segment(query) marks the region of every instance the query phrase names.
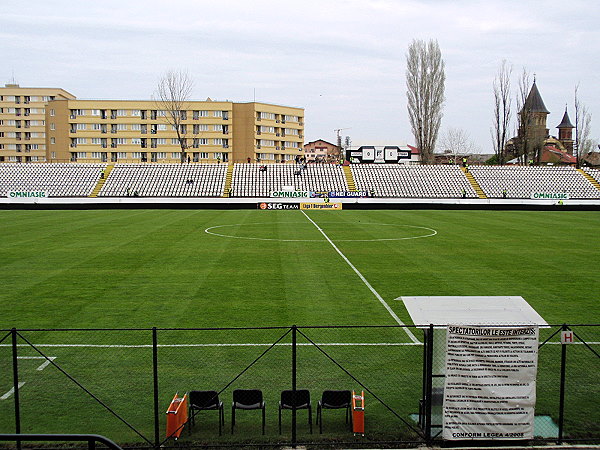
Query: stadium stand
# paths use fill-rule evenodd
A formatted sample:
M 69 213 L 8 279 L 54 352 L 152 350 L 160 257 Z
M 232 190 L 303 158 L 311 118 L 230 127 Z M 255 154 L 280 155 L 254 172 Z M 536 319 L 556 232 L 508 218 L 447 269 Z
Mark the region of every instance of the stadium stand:
M 580 173 L 572 167 L 542 167 L 510 166 L 473 166 L 469 169 L 487 196 L 491 198 L 502 198 L 504 189 L 506 192 L 506 198 L 530 198 L 532 193 L 537 192 L 568 193 L 570 198 L 579 199 L 600 199 L 600 192 Z
M 238 164 L 234 166 L 232 186 L 232 197 L 268 197 L 271 191 L 281 191 L 292 185 L 296 191 L 346 191 L 348 188 L 342 167 L 338 165 L 328 165 L 312 164 L 307 166 L 284 164 L 279 165 L 275 164 L 264 165 L 253 163 L 249 164 Z
M 135 164 L 119 163 L 112 166 L 100 163 L 40 163 L 26 164 L 0 163 L 0 196 L 6 197 L 10 191 L 45 191 L 49 197 L 99 197 L 122 197 L 136 195 L 142 197 L 224 197 L 228 188 L 232 197 L 268 197 L 271 191 L 287 190 L 324 192 L 349 190 L 346 175 L 341 165 L 315 164 L 310 165 L 242 163 L 232 165 L 226 164 Z M 476 191 L 458 165 L 409 166 L 364 164 L 349 166 L 357 190 L 372 193 L 375 197 L 400 198 L 478 198 Z M 533 193 L 568 193 L 571 199 L 600 199 L 600 169 L 586 168 L 579 171 L 572 167 L 476 166 L 470 166 L 469 171 L 488 198 L 502 198 L 504 189 L 508 199 L 529 199 Z M 227 184 L 228 171 L 232 166 L 231 185 Z M 100 179 L 102 173 L 106 174 L 106 180 Z
M 372 191 L 376 197 L 434 198 L 478 198 L 476 192 L 458 166 L 436 165 L 411 166 L 395 165 L 374 165 L 356 165 L 351 167 L 354 180 L 358 190 Z
M 117 164 L 114 168 L 99 193 L 98 197 L 120 197 L 136 195 L 142 197 L 221 197 L 223 193 L 228 164 Z
M 583 170 L 589 175 L 593 178 L 599 183 L 600 183 L 600 169 L 590 168 L 584 168 Z
M 34 163 L 36 164 L 29 164 L 0 163 L 0 196 L 6 197 L 9 191 L 46 191 L 49 197 L 88 197 L 99 180 L 101 172 L 106 169 L 107 164 Z

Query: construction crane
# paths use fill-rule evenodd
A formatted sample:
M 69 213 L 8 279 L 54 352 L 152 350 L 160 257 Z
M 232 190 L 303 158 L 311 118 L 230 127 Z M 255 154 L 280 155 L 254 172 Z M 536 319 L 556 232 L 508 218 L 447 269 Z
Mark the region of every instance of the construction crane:
M 334 129 L 334 133 L 335 131 L 337 135 L 337 145 L 341 152 L 342 145 L 341 144 L 341 136 L 340 132 L 347 129 L 351 129 L 351 127 L 347 127 L 349 128 Z

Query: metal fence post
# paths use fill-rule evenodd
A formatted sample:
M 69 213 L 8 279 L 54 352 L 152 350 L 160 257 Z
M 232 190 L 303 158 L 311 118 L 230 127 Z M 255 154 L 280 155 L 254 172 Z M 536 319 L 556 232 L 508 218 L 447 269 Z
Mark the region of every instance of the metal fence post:
M 158 363 L 157 340 L 157 331 L 156 327 L 152 327 L 152 337 L 153 359 L 153 382 L 154 404 L 154 420 L 155 448 L 158 448 L 160 445 L 159 428 L 159 398 L 158 375 Z
M 433 341 L 434 329 L 433 324 L 430 323 L 426 339 L 426 373 L 425 396 L 424 403 L 425 401 L 425 436 L 429 446 L 431 443 L 432 435 L 431 431 L 432 425 L 432 376 L 433 354 Z
M 560 386 L 559 413 L 558 434 L 558 444 L 562 444 L 563 439 L 564 415 L 564 402 L 565 392 L 566 370 L 566 357 L 567 345 L 561 342 L 561 363 Z M 562 331 L 567 331 L 568 329 L 567 325 L 563 323 Z
M 292 446 L 295 447 L 297 443 L 297 428 L 296 430 L 297 422 L 296 400 L 297 380 L 297 326 L 293 324 L 292 329 L 292 392 L 293 390 L 292 397 L 293 400 L 292 405 Z
M 11 332 L 12 344 L 12 353 L 13 375 L 14 402 L 15 418 L 15 434 L 21 434 L 20 411 L 19 388 L 18 366 L 17 345 L 17 332 L 16 328 L 12 328 Z M 17 441 L 17 448 L 20 450 L 21 448 L 21 441 Z

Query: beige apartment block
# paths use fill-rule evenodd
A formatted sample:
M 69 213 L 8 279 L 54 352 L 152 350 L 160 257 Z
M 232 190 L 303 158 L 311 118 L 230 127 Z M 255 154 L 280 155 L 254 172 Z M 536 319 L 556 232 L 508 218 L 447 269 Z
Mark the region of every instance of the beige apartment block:
M 187 102 L 181 114 L 180 134 L 184 139 L 184 153 L 167 111 L 154 101 L 61 99 L 57 98 L 46 107 L 46 157 L 49 162 L 122 162 L 148 163 L 157 162 L 169 163 L 192 162 L 240 162 L 255 161 L 276 162 L 292 160 L 302 150 L 304 113 L 303 109 L 260 103 L 238 103 L 207 100 Z
M 283 163 L 294 160 L 298 155 L 302 156 L 303 152 L 304 130 L 304 109 L 298 108 L 254 102 L 250 103 L 233 103 L 233 111 L 236 124 L 234 131 L 234 136 L 236 143 L 236 149 L 235 162 L 243 162 Z
M 72 99 L 76 97 L 61 88 L 49 88 L 21 87 L 17 84 L 7 84 L 0 88 L 0 162 L 42 162 L 46 160 L 46 152 L 47 146 L 45 121 L 47 102 L 57 99 Z

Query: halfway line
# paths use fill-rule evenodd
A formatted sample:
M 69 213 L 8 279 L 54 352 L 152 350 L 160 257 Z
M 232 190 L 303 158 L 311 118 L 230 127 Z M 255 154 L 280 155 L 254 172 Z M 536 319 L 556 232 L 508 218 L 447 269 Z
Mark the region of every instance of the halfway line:
M 387 303 L 371 285 L 361 273 L 348 259 L 339 249 L 320 227 L 301 209 L 302 214 L 313 224 L 343 259 L 353 270 L 374 295 L 390 314 L 398 324 L 402 326 L 403 329 L 411 340 L 415 343 L 421 343 L 395 313 Z

